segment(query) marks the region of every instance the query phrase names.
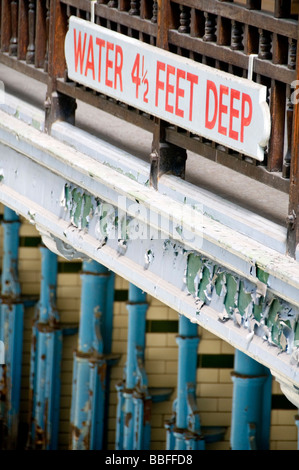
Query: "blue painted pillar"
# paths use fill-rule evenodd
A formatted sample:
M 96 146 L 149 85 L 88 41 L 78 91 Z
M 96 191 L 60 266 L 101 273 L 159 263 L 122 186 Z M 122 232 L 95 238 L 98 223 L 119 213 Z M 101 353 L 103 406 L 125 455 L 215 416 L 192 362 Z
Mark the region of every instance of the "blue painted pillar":
M 20 295 L 21 291 L 18 276 L 18 263 L 19 231 L 20 223 L 19 218 L 16 213 L 5 206 L 3 222 L 4 237 L 2 275 L 1 285 L 2 289 L 0 323 L 0 340 L 4 342 L 5 350 L 5 364 L 0 365 L 0 424 L 2 437 L 1 447 L 6 448 L 14 448 L 16 444 L 18 431 L 21 379 L 23 336 L 24 304 L 21 302 Z
M 74 361 L 71 414 L 71 449 L 78 450 L 102 450 L 105 442 L 104 430 L 107 418 L 109 385 L 109 374 L 107 370 L 116 358 L 108 357 L 111 350 L 114 289 L 114 274 L 97 262 L 91 260 L 83 262 L 83 272 L 81 276 L 82 283 L 81 298 L 81 311 L 78 344 L 78 349 L 74 355 Z
M 62 330 L 60 326 L 58 313 L 56 307 L 57 270 L 58 266 L 57 255 L 50 251 L 47 247 L 41 246 L 41 279 L 40 298 L 37 305 L 36 316 L 33 328 L 31 355 L 30 387 L 31 403 L 29 439 L 28 446 L 35 449 L 48 449 L 52 450 L 57 448 L 58 441 L 60 394 L 60 379 L 62 344 Z
M 125 380 L 117 386 L 118 398 L 116 440 L 116 450 L 148 450 L 150 446 L 150 421 L 151 399 L 148 390 L 148 382 L 144 366 L 145 335 L 146 329 L 146 314 L 148 307 L 146 300 L 146 294 L 134 285 L 130 284 L 129 289 L 129 299 L 127 304 L 128 314 L 128 329 L 127 352 L 127 359 L 124 374 Z
M 199 414 L 196 403 L 196 385 L 197 353 L 199 341 L 197 324 L 191 323 L 189 319 L 184 316 L 180 315 L 179 320 L 179 334 L 176 340 L 179 348 L 178 365 L 177 397 L 173 405 L 173 418 L 166 424 L 167 434 L 167 449 L 172 450 L 205 450 L 205 442 L 201 432 L 201 427 Z
M 297 429 L 297 450 L 299 450 L 299 415 L 298 413 L 295 417 L 295 422 Z
M 240 351 L 236 349 L 235 356 L 234 373 L 232 373 L 233 387 L 232 419 L 231 424 L 231 450 L 269 450 L 270 420 L 271 422 L 271 403 L 272 377 L 270 371 L 264 366 Z

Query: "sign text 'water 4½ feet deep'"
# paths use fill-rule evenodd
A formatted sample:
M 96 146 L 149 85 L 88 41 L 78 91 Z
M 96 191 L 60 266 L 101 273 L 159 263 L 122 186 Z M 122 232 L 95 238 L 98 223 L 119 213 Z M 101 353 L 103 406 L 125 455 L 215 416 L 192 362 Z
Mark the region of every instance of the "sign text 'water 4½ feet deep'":
M 264 148 L 267 144 L 270 134 L 270 114 L 266 98 L 266 87 L 249 80 L 232 75 L 149 45 L 79 18 L 71 17 L 65 43 L 65 52 L 69 78 L 92 89 L 107 95 L 203 137 L 207 138 L 261 161 L 264 157 Z

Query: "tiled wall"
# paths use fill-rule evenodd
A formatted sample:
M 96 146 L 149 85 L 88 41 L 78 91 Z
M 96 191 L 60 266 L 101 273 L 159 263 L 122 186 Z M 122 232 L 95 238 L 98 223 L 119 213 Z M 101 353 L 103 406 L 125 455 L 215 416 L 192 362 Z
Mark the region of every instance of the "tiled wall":
M 151 446 L 153 450 L 165 449 L 166 432 L 164 426 L 165 421 L 171 417 L 173 400 L 176 396 L 177 366 L 178 348 L 175 340 L 178 330 L 178 313 L 148 295 L 148 301 L 145 364 L 150 387 L 173 387 L 174 391 L 168 401 L 152 405 L 152 433 Z M 226 426 L 227 430 L 223 441 L 208 445 L 207 449 L 219 449 L 228 450 L 230 446 L 229 442 L 233 386 L 230 375 L 233 369 L 233 359 L 234 351 L 232 347 L 206 330 L 199 328 L 200 341 L 198 351 L 197 388 L 197 400 L 202 426 Z M 117 399 L 115 384 L 121 380 L 126 359 L 128 316 L 126 306 L 128 291 L 128 282 L 116 275 L 113 329 L 113 339 L 112 352 L 120 355 L 120 361 L 112 368 L 109 416 L 108 447 L 114 449 Z M 38 298 L 40 287 L 40 273 L 41 261 L 38 246 L 40 242 L 39 236 L 34 227 L 24 220 L 20 230 L 19 273 L 23 295 Z M 59 257 L 57 304 L 62 324 L 78 324 L 80 307 L 80 276 L 81 262 L 67 262 Z M 297 412 L 282 394 L 278 384 L 273 380 L 273 391 L 271 425 L 271 449 L 280 450 L 297 450 L 297 430 L 294 418 Z M 61 381 L 61 402 L 60 447 L 66 449 L 69 441 L 69 424 L 73 359 L 73 352 L 77 344 L 77 333 L 69 336 L 64 336 Z M 31 328 L 34 311 L 32 307 L 26 309 L 25 318 L 21 413 L 21 428 L 25 433 L 28 420 L 28 383 L 31 337 Z M 3 233 L 0 228 L 0 254 L 2 258 Z M 4 211 L 1 207 L 0 214 Z

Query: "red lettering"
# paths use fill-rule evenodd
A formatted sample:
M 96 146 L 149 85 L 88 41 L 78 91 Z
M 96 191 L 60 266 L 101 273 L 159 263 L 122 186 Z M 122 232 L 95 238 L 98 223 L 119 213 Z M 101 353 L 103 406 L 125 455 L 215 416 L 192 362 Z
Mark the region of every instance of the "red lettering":
M 176 84 L 176 95 L 175 108 L 175 112 L 176 116 L 184 118 L 184 112 L 183 110 L 179 108 L 179 97 L 184 97 L 184 90 L 180 88 L 179 82 L 181 78 L 185 80 L 186 72 L 180 69 L 177 69 Z
M 87 76 L 88 69 L 89 70 L 91 70 L 92 74 L 93 80 L 95 80 L 94 58 L 93 43 L 93 39 L 91 35 L 90 35 L 88 47 L 87 57 L 86 64 L 85 72 L 85 76 Z
M 98 76 L 98 80 L 100 83 L 101 79 L 101 71 L 102 53 L 102 48 L 106 47 L 105 46 L 105 40 L 102 39 L 97 37 L 96 40 L 96 45 L 99 46 L 99 61 Z
M 233 118 L 239 119 L 239 110 L 235 109 L 234 106 L 234 99 L 239 100 L 240 98 L 240 94 L 239 90 L 231 89 L 230 102 L 230 109 L 229 128 L 229 137 L 235 140 L 238 140 L 238 132 L 234 130 L 233 129 Z
M 165 110 L 171 113 L 173 113 L 173 106 L 169 104 L 168 98 L 170 93 L 173 94 L 174 90 L 174 86 L 169 83 L 169 76 L 171 75 L 175 75 L 175 67 L 171 66 L 172 65 L 167 65 L 166 78 L 166 87 L 165 106 Z
M 193 92 L 194 84 L 198 84 L 198 76 L 188 72 L 187 75 L 187 79 L 190 83 L 190 94 L 189 113 L 189 120 L 192 121 L 193 105 Z
M 139 96 L 139 87 L 141 83 L 140 74 L 139 76 L 140 62 L 140 55 L 141 54 L 137 53 L 134 63 L 131 73 L 132 82 L 135 84 L 136 88 L 136 96 L 137 100 Z
M 77 72 L 78 66 L 78 62 L 80 62 L 80 74 L 82 74 L 83 70 L 83 63 L 85 54 L 86 38 L 86 33 L 84 33 L 84 37 L 83 48 L 82 50 L 81 31 L 79 31 L 78 38 L 78 44 L 77 41 L 76 34 L 76 30 L 74 27 L 74 45 L 75 65 L 75 72 Z
M 252 117 L 252 101 L 249 95 L 245 93 L 242 94 L 241 116 L 241 122 L 240 139 L 242 143 L 244 140 L 244 127 L 248 126 L 250 124 Z M 246 102 L 248 106 L 248 113 L 246 117 L 245 114 Z
M 218 109 L 218 96 L 216 87 L 215 83 L 209 80 L 207 80 L 207 85 L 206 102 L 205 123 L 205 127 L 209 129 L 213 129 L 215 125 L 217 117 Z M 210 97 L 210 96 L 210 91 L 213 93 L 214 97 L 214 114 L 211 120 L 209 120 Z
M 117 45 L 116 44 L 115 51 L 115 66 L 114 83 L 114 87 L 116 90 L 117 86 L 117 77 L 119 77 L 120 92 L 121 91 L 123 91 L 122 78 L 123 55 L 123 52 L 121 46 Z M 118 64 L 118 57 L 120 58 L 120 62 Z
M 109 69 L 112 69 L 113 67 L 113 61 L 109 59 L 109 51 L 113 51 L 114 49 L 114 44 L 110 42 L 107 41 L 106 54 L 106 70 L 105 81 L 105 85 L 112 88 L 113 87 L 113 83 L 112 81 L 108 79 L 108 75 Z
M 158 105 L 158 96 L 159 90 L 164 90 L 164 84 L 159 78 L 159 74 L 160 70 L 165 71 L 165 63 L 163 63 L 159 61 L 157 61 L 156 81 L 156 87 L 155 104 L 156 108 Z
M 245 127 L 249 126 L 252 120 L 253 108 L 251 97 L 245 93 L 242 94 L 241 104 L 237 105 L 235 101 L 240 101 L 241 92 L 235 89 L 222 85 L 219 86 L 219 94 L 216 85 L 213 81 L 209 80 L 207 82 L 206 101 L 206 105 L 205 128 L 213 130 L 218 119 L 218 133 L 238 141 L 243 142 L 244 140 L 244 131 Z M 226 128 L 222 123 L 223 115 L 228 115 L 228 124 Z M 224 103 L 224 96 L 227 96 L 227 104 Z M 240 127 L 240 132 L 235 129 Z
M 228 108 L 227 106 L 223 104 L 223 95 L 228 95 L 229 91 L 228 87 L 221 85 L 220 86 L 220 91 L 219 96 L 220 94 L 219 105 L 219 111 L 218 128 L 218 132 L 223 135 L 226 135 L 227 133 L 227 129 L 223 126 L 222 125 L 222 114 L 227 114 Z

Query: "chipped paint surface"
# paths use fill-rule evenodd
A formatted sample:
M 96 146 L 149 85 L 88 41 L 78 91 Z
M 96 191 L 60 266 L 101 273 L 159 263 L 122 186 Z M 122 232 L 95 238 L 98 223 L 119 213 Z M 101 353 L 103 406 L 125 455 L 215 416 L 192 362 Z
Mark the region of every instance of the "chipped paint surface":
M 261 337 L 266 341 L 291 355 L 293 361 L 297 362 L 299 342 L 299 310 L 295 307 L 274 295 L 268 288 L 269 274 L 258 268 L 256 269 L 257 279 L 256 283 L 244 279 L 203 257 L 194 253 L 189 253 L 187 257 L 186 285 L 189 293 L 196 299 L 202 300 L 201 308 L 204 304 L 210 306 L 219 312 L 219 320 L 223 322 L 231 320 L 238 326 L 248 330 L 248 339 L 255 334 Z
M 74 187 L 70 185 L 66 185 L 64 186 L 60 202 L 62 206 L 68 211 L 71 221 L 74 225 L 80 229 L 83 229 L 87 227 L 90 219 L 93 215 L 93 203 L 91 195 L 86 195 L 82 189 Z
M 195 252 L 186 249 L 183 244 L 169 238 L 163 241 L 163 254 L 170 253 L 173 258 L 173 268 L 175 268 L 178 257 L 184 257 L 186 265 L 185 276 L 183 280 L 187 290 L 194 298 L 199 312 L 203 305 L 209 305 L 219 313 L 219 319 L 224 322 L 231 319 L 236 326 L 248 329 L 248 338 L 256 334 L 281 350 L 291 354 L 292 358 L 296 358 L 299 345 L 298 308 L 291 305 L 271 292 L 269 288 L 269 274 L 259 266 L 251 266 L 252 281 L 242 277 L 209 259 Z M 135 233 L 141 230 L 140 220 L 124 213 L 122 218 L 119 217 L 119 211 L 116 207 L 90 195 L 86 192 L 68 184 L 64 188 L 63 197 L 60 202 L 68 214 L 72 224 L 79 229 L 87 230 L 92 217 L 97 228 L 96 233 L 101 243 L 107 243 L 109 239 L 117 239 L 119 248 L 122 254 L 126 251 L 128 244 L 135 239 Z M 151 246 L 147 245 L 144 251 L 144 269 L 148 269 L 159 254 L 156 250 L 154 241 Z M 179 232 L 176 225 L 174 231 Z
M 131 217 L 127 217 L 125 213 L 121 216 L 115 206 L 113 206 L 100 199 L 93 196 L 79 188 L 67 183 L 63 189 L 60 204 L 67 213 L 72 225 L 81 230 L 88 231 L 90 220 L 95 219 L 95 230 L 97 238 L 100 242 L 99 248 L 106 243 L 108 238 L 117 238 L 120 249 L 126 251 L 126 243 L 129 237 Z

